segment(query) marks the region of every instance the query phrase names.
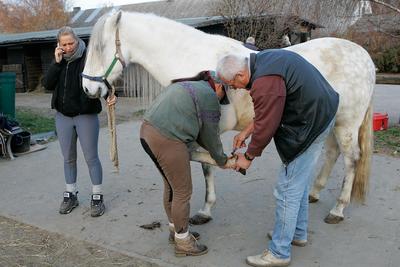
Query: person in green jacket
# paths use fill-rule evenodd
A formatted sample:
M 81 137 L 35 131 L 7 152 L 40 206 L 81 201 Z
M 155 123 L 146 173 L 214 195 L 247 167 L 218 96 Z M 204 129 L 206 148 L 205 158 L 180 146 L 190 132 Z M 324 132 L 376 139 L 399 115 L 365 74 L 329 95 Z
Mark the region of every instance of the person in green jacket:
M 190 200 L 192 192 L 192 185 L 189 153 L 188 148 L 195 142 L 207 150 L 211 156 L 221 168 L 234 168 L 227 163 L 228 157 L 223 151 L 223 147 L 220 139 L 219 122 L 221 114 L 219 101 L 225 97 L 225 91 L 223 85 L 207 71 L 203 71 L 193 78 L 173 80 L 171 85 L 164 89 L 144 115 L 144 121 L 141 127 L 140 134 L 141 145 L 153 161 L 162 175 L 164 183 L 164 194 L 163 198 L 164 206 L 169 222 L 170 232 L 170 242 L 175 244 L 175 256 L 193 256 L 205 254 L 209 250 L 206 246 L 198 243 L 199 233 L 189 231 Z

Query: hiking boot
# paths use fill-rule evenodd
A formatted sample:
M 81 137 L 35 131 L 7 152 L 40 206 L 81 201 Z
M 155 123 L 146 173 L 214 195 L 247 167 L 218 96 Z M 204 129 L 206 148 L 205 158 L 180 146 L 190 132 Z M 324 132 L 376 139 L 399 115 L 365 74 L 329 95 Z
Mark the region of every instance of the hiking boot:
M 175 256 L 179 257 L 190 256 L 197 256 L 205 254 L 209 251 L 208 250 L 207 246 L 198 243 L 194 237 L 194 236 L 190 234 L 185 238 L 183 239 L 175 238 Z
M 66 214 L 70 213 L 73 209 L 79 205 L 79 202 L 77 198 L 77 191 L 75 195 L 71 192 L 65 191 L 63 194 L 63 201 L 60 206 L 59 213 L 62 214 Z
M 246 259 L 246 263 L 251 266 L 260 267 L 273 267 L 288 266 L 290 263 L 290 258 L 286 259 L 281 259 L 274 256 L 269 250 L 265 250 L 262 254 L 253 256 L 248 256 Z
M 307 245 L 308 243 L 308 241 L 306 240 L 298 240 L 294 239 L 296 240 L 292 240 L 291 244 L 294 246 L 303 247 Z M 271 241 L 272 239 L 272 231 L 269 231 L 267 234 L 268 237 Z
M 170 227 L 169 232 L 169 242 L 170 244 L 174 244 L 175 242 L 175 233 L 174 229 L 171 229 Z M 191 235 L 196 239 L 194 240 L 199 240 L 200 238 L 200 234 L 196 232 L 189 231 L 189 235 Z
M 103 195 L 101 194 L 92 194 L 91 201 L 91 216 L 94 217 L 98 217 L 104 214 L 105 210 L 105 206 L 103 202 Z

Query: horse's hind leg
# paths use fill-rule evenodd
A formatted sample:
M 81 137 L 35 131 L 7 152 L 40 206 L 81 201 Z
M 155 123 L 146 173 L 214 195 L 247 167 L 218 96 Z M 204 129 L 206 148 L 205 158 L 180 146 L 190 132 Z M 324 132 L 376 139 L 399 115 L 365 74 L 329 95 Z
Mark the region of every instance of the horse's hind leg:
M 205 177 L 206 187 L 205 202 L 203 208 L 197 212 L 197 214 L 191 218 L 190 219 L 190 223 L 196 225 L 204 224 L 212 220 L 211 212 L 211 208 L 215 205 L 216 201 L 216 196 L 214 179 L 213 170 L 215 167 L 205 163 L 202 163 L 202 167 L 204 176 Z
M 326 139 L 325 146 L 325 160 L 323 165 L 317 177 L 314 182 L 311 192 L 309 196 L 309 203 L 318 202 L 319 198 L 320 191 L 325 187 L 330 174 L 333 167 L 340 153 L 339 147 L 333 130 Z
M 344 218 L 343 210 L 350 202 L 353 183 L 355 175 L 355 171 L 356 163 L 359 157 L 360 149 L 358 143 L 358 129 L 342 129 L 336 131 L 336 136 L 338 137 L 339 145 L 344 156 L 345 171 L 345 175 L 340 196 L 337 200 L 336 205 L 331 209 L 329 215 L 323 220 L 327 223 L 332 224 L 336 224 L 343 220 Z

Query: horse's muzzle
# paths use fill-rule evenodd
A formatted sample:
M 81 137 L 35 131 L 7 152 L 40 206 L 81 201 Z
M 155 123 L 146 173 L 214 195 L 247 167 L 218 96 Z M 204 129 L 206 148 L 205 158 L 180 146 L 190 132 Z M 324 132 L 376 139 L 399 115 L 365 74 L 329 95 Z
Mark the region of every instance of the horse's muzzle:
M 94 93 L 94 95 L 90 93 L 88 89 L 85 87 L 84 86 L 84 91 L 89 98 L 94 99 L 100 98 L 101 92 L 101 88 L 99 87 L 96 93 L 95 95 Z

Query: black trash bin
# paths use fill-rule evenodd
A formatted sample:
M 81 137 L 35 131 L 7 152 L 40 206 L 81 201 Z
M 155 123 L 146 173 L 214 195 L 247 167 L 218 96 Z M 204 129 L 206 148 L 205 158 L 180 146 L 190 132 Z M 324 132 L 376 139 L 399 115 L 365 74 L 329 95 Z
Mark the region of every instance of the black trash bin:
M 29 151 L 30 147 L 31 132 L 23 131 L 21 132 L 16 134 L 12 137 L 11 144 L 11 149 L 13 153 L 21 153 Z

